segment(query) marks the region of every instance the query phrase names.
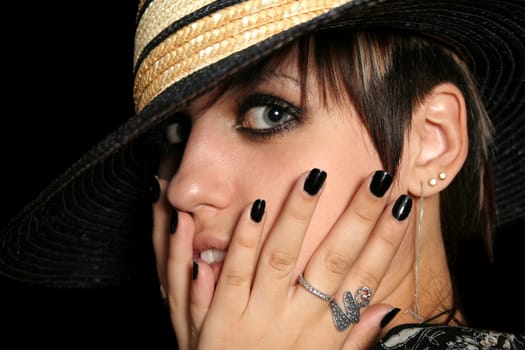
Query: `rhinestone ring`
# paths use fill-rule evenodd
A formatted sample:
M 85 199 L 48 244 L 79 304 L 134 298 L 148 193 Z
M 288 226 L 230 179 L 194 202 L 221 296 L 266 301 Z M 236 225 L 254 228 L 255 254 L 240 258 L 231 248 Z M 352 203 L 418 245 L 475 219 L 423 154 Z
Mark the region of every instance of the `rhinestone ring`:
M 333 297 L 326 294 L 322 292 L 314 287 L 308 282 L 305 280 L 303 275 L 302 272 L 299 276 L 298 280 L 301 285 L 308 291 L 318 297 L 325 301 L 329 302 L 333 301 Z
M 372 296 L 372 292 L 370 288 L 365 286 L 360 287 L 357 291 L 355 297 L 354 297 L 350 291 L 345 291 L 343 294 L 343 298 L 344 310 L 335 302 L 333 297 L 326 294 L 314 287 L 304 279 L 304 275 L 300 274 L 298 280 L 301 285 L 309 292 L 314 295 L 329 303 L 329 307 L 336 329 L 340 331 L 346 330 L 352 323 L 357 324 L 360 319 L 360 309 L 369 305 Z

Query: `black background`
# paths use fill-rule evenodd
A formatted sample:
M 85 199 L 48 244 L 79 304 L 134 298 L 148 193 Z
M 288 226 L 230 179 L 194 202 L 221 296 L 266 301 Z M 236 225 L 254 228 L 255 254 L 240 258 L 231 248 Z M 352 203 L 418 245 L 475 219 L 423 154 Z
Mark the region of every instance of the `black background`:
M 138 0 L 93 2 L 13 2 L 9 8 L 4 7 L 3 15 L 11 21 L 3 21 L 3 79 L 2 118 L 0 124 L 0 158 L 1 194 L 0 227 L 51 181 L 118 125 L 133 114 L 132 83 L 133 33 Z M 155 348 L 159 345 L 175 348 L 176 344 L 165 306 L 160 301 L 158 286 L 145 285 L 140 287 L 110 288 L 95 290 L 59 290 L 28 287 L 0 277 L 0 348 L 5 349 L 29 346 L 43 346 L 51 348 L 76 348 L 113 345 L 122 346 L 146 344 L 148 348 Z
M 11 24 L 3 30 L 3 89 L 0 149 L 2 200 L 0 221 L 2 225 L 45 186 L 98 141 L 133 114 L 132 81 L 133 32 L 137 1 L 127 1 L 120 8 L 117 1 L 90 3 L 74 1 L 64 5 L 53 2 L 12 5 L 9 10 L 4 9 L 5 16 L 10 17 Z M 155 287 L 90 290 L 57 290 L 28 287 L 0 278 L 0 343 L 2 348 L 18 348 L 24 345 L 80 348 L 84 345 L 139 345 L 144 342 L 149 347 L 176 345 L 167 314 Z M 484 324 L 496 329 L 513 330 L 524 329 L 523 286 L 523 222 L 506 229 L 497 241 L 496 267 L 488 268 L 479 262 L 478 251 L 471 248 L 464 250 L 468 257 L 460 268 L 473 269 L 466 278 L 472 286 L 467 292 L 473 305 L 482 302 L 484 307 L 474 306 L 472 313 L 484 318 Z

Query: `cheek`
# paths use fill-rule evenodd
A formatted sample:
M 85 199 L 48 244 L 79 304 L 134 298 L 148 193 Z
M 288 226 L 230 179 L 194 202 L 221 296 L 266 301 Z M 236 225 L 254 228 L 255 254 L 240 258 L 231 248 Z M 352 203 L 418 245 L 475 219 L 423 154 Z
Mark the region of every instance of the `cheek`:
M 353 142 L 347 138 L 331 147 L 325 145 L 325 150 L 321 165 L 326 170 L 328 175 L 325 187 L 315 211 L 304 241 L 303 248 L 298 262 L 297 273 L 301 272 L 311 256 L 350 203 L 351 199 L 359 186 L 364 182 L 373 171 L 383 168 L 377 154 L 371 144 L 367 142 Z
M 242 175 L 241 187 L 244 194 L 249 194 L 250 200 L 261 198 L 267 201 L 267 217 L 265 227 L 265 238 L 278 216 L 292 188 L 301 174 L 315 167 L 325 170 L 328 175 L 326 184 L 307 231 L 297 266 L 297 273 L 302 271 L 308 260 L 348 205 L 358 186 L 374 171 L 382 168 L 379 158 L 368 138 L 363 130 L 350 123 L 341 122 L 336 127 L 311 129 L 315 131 L 294 136 L 293 141 L 288 137 L 286 143 L 260 146 L 250 152 L 243 153 L 242 160 L 238 159 Z M 335 119 L 326 119 L 332 122 Z
M 327 183 L 325 189 L 322 194 L 311 221 L 304 240 L 302 250 L 297 265 L 297 273 L 303 271 L 306 264 L 322 241 L 329 233 L 331 228 L 346 208 L 357 186 L 357 182 L 353 179 L 349 178 L 345 182 L 337 186 L 332 183 Z

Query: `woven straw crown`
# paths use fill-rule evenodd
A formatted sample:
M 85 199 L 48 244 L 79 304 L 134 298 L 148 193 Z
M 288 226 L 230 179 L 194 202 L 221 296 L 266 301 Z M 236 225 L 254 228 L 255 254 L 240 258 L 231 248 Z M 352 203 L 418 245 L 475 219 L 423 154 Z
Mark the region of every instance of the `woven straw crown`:
M 184 3 L 171 1 L 154 1 L 145 9 L 137 28 L 134 63 L 137 67 L 134 89 L 136 107 L 138 112 L 155 97 L 169 86 L 195 72 L 235 53 L 243 50 L 275 35 L 321 15 L 349 1 L 306 0 L 298 1 L 255 0 L 243 2 L 227 7 L 218 9 L 209 15 L 197 19 L 185 26 L 178 28 L 174 23 L 184 22 L 185 17 L 207 6 L 218 3 L 213 1 L 192 1 Z M 159 44 L 147 52 L 147 56 L 141 56 L 148 44 L 154 42 L 154 38 L 162 34 L 167 35 Z M 155 18 L 155 23 L 150 19 Z

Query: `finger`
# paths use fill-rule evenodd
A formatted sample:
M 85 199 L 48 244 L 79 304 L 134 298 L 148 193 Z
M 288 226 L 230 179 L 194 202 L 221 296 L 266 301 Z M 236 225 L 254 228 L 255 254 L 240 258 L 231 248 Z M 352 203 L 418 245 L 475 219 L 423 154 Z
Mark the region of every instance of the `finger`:
M 168 256 L 168 248 L 169 228 L 170 216 L 172 212 L 171 207 L 166 198 L 166 191 L 168 183 L 166 180 L 158 179 L 156 178 L 159 188 L 159 196 L 157 201 L 153 205 L 153 222 L 152 239 L 156 262 L 157 272 L 161 287 L 164 291 L 167 287 L 166 267 Z
M 260 244 L 265 215 L 265 201 L 258 199 L 245 209 L 241 216 L 232 238 L 216 289 L 215 296 L 214 312 L 224 315 L 229 315 L 233 316 L 241 314 L 247 305 L 249 298 Z
M 406 195 L 402 195 L 397 198 L 395 202 L 390 204 L 383 213 L 374 231 L 358 258 L 353 265 L 348 275 L 343 283 L 352 293 L 362 286 L 366 286 L 372 289 L 372 293 L 376 291 L 379 284 L 389 267 L 408 228 L 410 215 L 412 206 L 412 199 Z
M 377 343 L 380 338 L 382 329 L 392 320 L 399 311 L 399 309 L 385 304 L 377 304 L 367 308 L 363 313 L 359 323 L 353 325 L 348 335 L 342 348 L 344 350 L 361 350 L 370 349 Z
M 348 206 L 312 257 L 304 272 L 305 279 L 315 286 L 322 289 L 327 295 L 334 295 L 356 260 L 371 234 L 387 204 L 392 182 L 392 176 L 384 171 L 378 170 L 370 175 L 358 188 Z
M 196 342 L 202 328 L 204 320 L 208 313 L 214 294 L 214 275 L 211 268 L 206 264 L 200 264 L 194 259 L 192 269 L 192 280 L 190 291 L 190 310 L 191 332 L 192 336 L 195 337 L 194 341 Z
M 339 311 L 346 314 L 355 312 L 359 315 L 364 312 L 373 298 L 374 294 L 378 287 L 393 259 L 408 227 L 408 220 L 412 204 L 411 198 L 405 195 L 401 195 L 396 201 L 388 206 L 382 214 L 377 223 L 372 234 L 345 278 L 341 286 L 334 296 Z M 346 300 L 348 291 L 355 303 L 347 304 Z M 343 304 L 343 294 L 345 295 Z M 335 312 L 331 308 L 331 313 Z
M 303 240 L 327 176 L 326 172 L 314 168 L 308 173 L 303 174 L 294 186 L 262 248 L 253 289 L 253 297 L 266 302 L 270 312 L 286 301 L 297 258 L 300 252 Z M 279 305 L 268 305 L 273 302 Z
M 177 340 L 181 348 L 189 348 L 190 334 L 191 330 L 190 315 L 189 311 L 191 274 L 193 265 L 193 244 L 194 224 L 191 216 L 187 213 L 174 211 L 173 215 L 177 215 L 177 223 L 176 230 L 169 235 L 169 251 L 167 265 L 167 290 L 170 312 L 170 316 L 177 336 Z

